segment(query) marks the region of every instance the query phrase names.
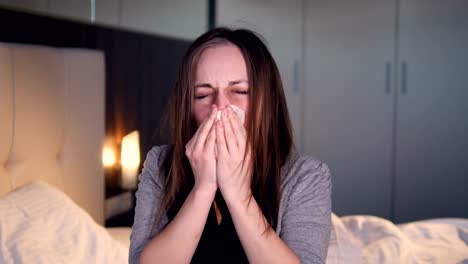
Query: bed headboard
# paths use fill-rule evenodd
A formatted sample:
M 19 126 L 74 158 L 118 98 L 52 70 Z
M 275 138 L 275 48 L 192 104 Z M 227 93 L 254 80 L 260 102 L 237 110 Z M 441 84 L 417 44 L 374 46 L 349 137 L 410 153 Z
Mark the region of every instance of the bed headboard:
M 104 138 L 105 76 L 104 56 L 102 52 L 80 49 L 63 49 L 40 46 L 0 43 L 0 196 L 33 180 L 43 180 L 61 189 L 92 216 L 101 225 L 104 220 L 104 174 L 101 160 L 102 146 Z

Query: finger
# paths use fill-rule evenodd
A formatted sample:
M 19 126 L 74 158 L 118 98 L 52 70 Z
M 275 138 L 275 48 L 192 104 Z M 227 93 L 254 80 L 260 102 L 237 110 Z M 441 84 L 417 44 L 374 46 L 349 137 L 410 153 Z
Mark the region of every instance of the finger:
M 216 139 L 216 131 L 217 121 L 215 121 L 215 122 L 212 126 L 208 135 L 207 138 L 205 145 L 205 151 L 208 152 L 212 151 L 214 152 L 215 145 Z
M 236 138 L 236 140 L 239 146 L 246 140 L 246 132 L 245 128 L 240 119 L 238 115 L 229 107 L 229 111 L 230 117 L 229 119 L 231 127 Z
M 231 120 L 230 122 L 231 116 L 230 111 L 230 107 L 229 107 L 223 111 L 223 119 L 222 117 L 223 126 L 225 134 L 226 143 L 229 153 L 233 153 L 234 151 L 238 149 L 238 142 L 233 132 L 233 130 L 231 126 Z
M 195 132 L 192 137 L 189 141 L 185 146 L 186 150 L 188 148 L 192 148 L 196 147 L 196 144 L 201 131 L 208 121 L 209 121 L 210 117 L 212 117 L 215 106 L 213 105 L 211 108 L 211 113 L 200 125 Z
M 224 132 L 224 129 L 221 121 L 218 121 L 216 127 L 216 145 L 218 153 L 218 156 L 227 156 L 228 154 Z
M 209 120 L 213 113 L 213 111 L 218 112 L 215 110 L 216 106 L 214 105 L 212 105 L 212 112 L 210 116 L 204 120 L 192 137 L 186 145 L 185 148 L 188 149 L 193 149 L 195 143 L 196 143 L 201 130 Z
M 194 142 L 196 142 L 196 139 L 198 135 L 197 131 L 192 137 L 186 145 L 185 147 L 186 151 L 188 149 L 190 149 L 188 150 L 193 149 Z
M 185 149 L 187 149 L 190 145 L 191 147 L 193 136 L 192 139 L 189 140 L 185 146 Z
M 251 163 L 250 165 L 251 159 L 251 149 L 248 145 L 246 149 L 245 148 L 245 153 L 243 153 L 243 161 L 241 166 L 241 170 L 247 173 L 250 173 L 251 167 L 250 169 Z
M 200 126 L 198 130 L 199 130 L 198 135 L 196 139 L 195 148 L 201 149 L 204 147 L 206 139 L 213 125 L 216 118 L 217 110 L 217 108 L 213 107 L 212 112 L 208 119 Z

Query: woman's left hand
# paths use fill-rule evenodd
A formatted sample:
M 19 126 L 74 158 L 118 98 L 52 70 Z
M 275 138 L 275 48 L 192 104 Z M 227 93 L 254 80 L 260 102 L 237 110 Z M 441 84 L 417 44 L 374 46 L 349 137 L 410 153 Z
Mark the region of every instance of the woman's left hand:
M 216 168 L 217 180 L 218 186 L 226 202 L 231 201 L 241 201 L 250 197 L 251 193 L 251 171 L 248 167 L 250 166 L 250 148 L 244 161 L 244 154 L 247 148 L 246 139 L 246 130 L 237 114 L 233 111 L 231 107 L 226 107 L 222 112 L 221 120 L 217 124 L 216 133 L 217 161 Z

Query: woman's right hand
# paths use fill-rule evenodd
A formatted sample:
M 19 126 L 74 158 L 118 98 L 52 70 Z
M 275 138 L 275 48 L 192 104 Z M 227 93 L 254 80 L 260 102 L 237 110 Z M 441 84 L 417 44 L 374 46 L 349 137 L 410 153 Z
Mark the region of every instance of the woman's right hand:
M 217 191 L 216 166 L 215 150 L 216 132 L 216 118 L 218 110 L 216 106 L 212 106 L 212 111 L 209 116 L 199 127 L 194 135 L 187 144 L 185 153 L 191 165 L 194 176 L 195 184 L 193 189 L 198 190 L 213 192 Z

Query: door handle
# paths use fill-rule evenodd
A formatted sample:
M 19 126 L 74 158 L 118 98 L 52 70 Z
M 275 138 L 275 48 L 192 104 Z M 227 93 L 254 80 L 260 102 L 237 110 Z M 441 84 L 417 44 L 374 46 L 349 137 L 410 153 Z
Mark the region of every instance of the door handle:
M 407 62 L 405 61 L 403 61 L 401 65 L 401 91 L 404 96 L 407 92 Z
M 293 69 L 293 90 L 294 92 L 298 92 L 299 90 L 299 63 L 296 59 L 294 62 Z
M 385 67 L 385 91 L 387 95 L 389 95 L 391 91 L 391 63 L 387 61 Z

